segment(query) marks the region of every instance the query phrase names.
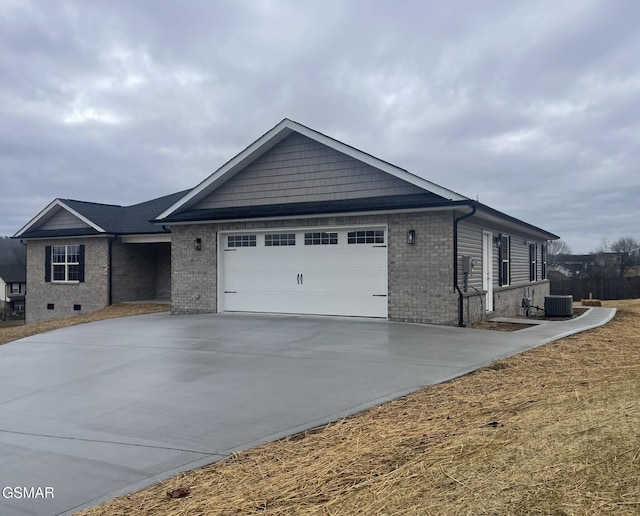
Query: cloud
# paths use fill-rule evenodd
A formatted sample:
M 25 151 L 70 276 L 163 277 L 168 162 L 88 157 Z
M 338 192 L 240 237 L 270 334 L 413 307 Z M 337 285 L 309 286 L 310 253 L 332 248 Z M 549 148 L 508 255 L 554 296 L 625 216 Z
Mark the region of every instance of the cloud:
M 0 177 L 0 234 L 12 234 L 55 197 L 127 204 L 192 187 L 286 116 L 452 189 L 561 235 L 578 252 L 595 248 L 602 236 L 637 235 L 638 157 L 640 129 L 640 75 L 636 73 L 640 42 L 636 29 L 640 5 L 630 0 L 611 3 L 598 0 L 517 2 L 459 0 L 445 3 L 403 0 L 393 3 L 272 0 L 263 2 L 205 1 L 170 2 L 109 0 L 48 2 L 4 0 L 0 15 Z

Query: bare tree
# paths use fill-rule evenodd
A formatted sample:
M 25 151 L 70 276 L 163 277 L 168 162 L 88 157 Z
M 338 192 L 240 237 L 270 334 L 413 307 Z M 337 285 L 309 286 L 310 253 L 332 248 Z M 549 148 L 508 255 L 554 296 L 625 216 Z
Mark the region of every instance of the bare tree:
M 606 237 L 602 237 L 600 243 L 600 244 L 595 250 L 590 253 L 592 254 L 605 254 L 611 252 L 611 244 L 610 240 Z
M 548 243 L 547 251 L 548 261 L 549 264 L 553 264 L 557 263 L 558 257 L 561 255 L 567 255 L 572 254 L 572 251 L 566 242 L 559 240 L 553 240 Z
M 640 241 L 632 237 L 621 237 L 611 243 L 610 248 L 611 252 L 617 254 L 617 265 L 620 277 L 624 277 L 626 269 L 633 263 L 637 261 L 636 258 L 640 250 Z

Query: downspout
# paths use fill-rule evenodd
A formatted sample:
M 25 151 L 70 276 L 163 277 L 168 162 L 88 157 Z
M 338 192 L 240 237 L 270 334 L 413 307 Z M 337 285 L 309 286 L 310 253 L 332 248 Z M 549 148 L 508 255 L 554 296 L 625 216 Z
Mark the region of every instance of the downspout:
M 454 288 L 458 293 L 458 327 L 464 327 L 463 294 L 458 283 L 458 223 L 463 220 L 471 217 L 477 212 L 477 201 L 470 201 L 469 205 L 472 209 L 471 212 L 465 214 L 459 217 L 454 219 L 453 238 L 453 274 Z

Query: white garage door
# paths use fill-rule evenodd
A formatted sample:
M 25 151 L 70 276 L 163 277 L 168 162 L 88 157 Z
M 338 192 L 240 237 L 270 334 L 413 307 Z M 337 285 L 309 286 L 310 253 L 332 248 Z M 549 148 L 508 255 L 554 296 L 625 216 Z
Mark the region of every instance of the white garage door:
M 240 311 L 376 317 L 387 317 L 387 231 L 381 227 L 368 228 L 285 230 L 263 232 L 221 233 L 220 238 L 220 311 Z

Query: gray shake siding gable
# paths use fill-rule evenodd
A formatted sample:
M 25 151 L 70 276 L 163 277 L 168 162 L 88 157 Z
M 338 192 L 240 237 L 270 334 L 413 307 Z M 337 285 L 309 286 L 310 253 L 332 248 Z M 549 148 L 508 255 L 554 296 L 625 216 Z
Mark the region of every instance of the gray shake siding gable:
M 421 189 L 325 146 L 299 134 L 292 134 L 257 159 L 197 205 L 196 209 L 205 209 L 238 206 L 248 206 L 313 201 L 325 201 L 404 194 L 414 194 L 425 193 Z

